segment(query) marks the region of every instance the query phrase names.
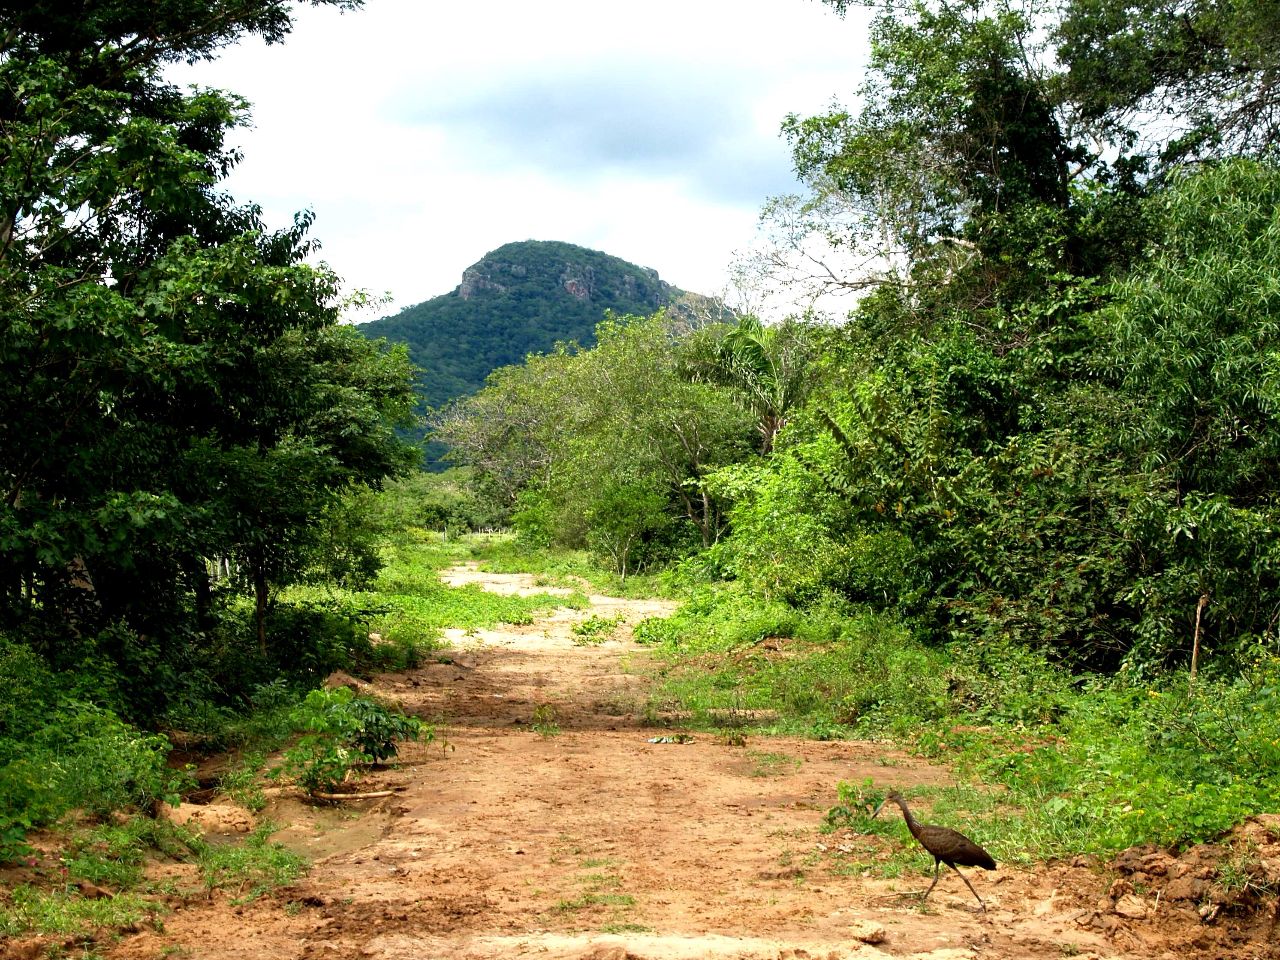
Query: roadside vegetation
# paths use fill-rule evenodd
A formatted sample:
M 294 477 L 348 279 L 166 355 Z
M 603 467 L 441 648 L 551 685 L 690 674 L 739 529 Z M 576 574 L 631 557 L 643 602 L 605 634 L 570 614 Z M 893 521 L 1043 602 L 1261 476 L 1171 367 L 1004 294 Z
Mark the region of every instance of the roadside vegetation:
M 223 674 L 245 692 L 243 700 L 193 699 L 157 733 L 119 719 L 128 702 L 111 707 L 87 702 L 72 676 L 54 674 L 29 651 L 11 643 L 0 666 L 3 682 L 28 684 L 42 699 L 9 705 L 0 742 L 0 862 L 12 888 L 0 897 L 0 935 L 41 934 L 93 940 L 98 929 L 125 929 L 163 921 L 165 897 L 201 896 L 219 889 L 238 899 L 252 899 L 301 876 L 306 861 L 270 839 L 277 827 L 266 817 L 269 791 L 285 787 L 321 798 L 358 788 L 360 775 L 373 764 L 394 763 L 400 743 L 433 741 L 436 733 L 427 723 L 346 686 L 316 690 L 320 670 L 348 672 L 358 679 L 380 671 L 409 669 L 445 652 L 443 629 L 475 630 L 522 622 L 558 606 L 582 604 L 581 597 L 544 594 L 510 597 L 440 583 L 440 569 L 485 556 L 493 538 L 456 539 L 414 527 L 384 542 L 382 572 L 357 591 L 331 584 L 283 590 L 277 616 L 308 631 L 312 657 L 260 684 L 253 657 L 245 656 L 247 675 Z M 258 826 L 245 840 L 214 843 L 157 815 L 162 804 L 175 804 L 197 785 L 187 764 L 219 757 L 217 778 L 205 787 L 256 816 Z M 148 879 L 146 863 L 192 864 L 181 883 Z M 394 486 L 384 496 L 388 508 L 403 509 L 401 487 Z M 246 648 L 253 651 L 253 629 L 245 626 Z
M 975 815 L 1002 818 L 1003 856 L 1038 858 L 1207 839 L 1277 804 L 1280 670 L 1280 383 L 1275 362 L 1280 348 L 1280 175 L 1270 37 L 1276 17 L 1209 0 L 1158 11 L 1113 1 L 1034 5 L 925 2 L 883 8 L 873 22 L 868 76 L 852 106 L 783 123 L 806 192 L 772 200 L 763 212 L 770 243 L 744 272 L 776 288 L 850 294 L 848 313 L 697 323 L 664 315 L 605 318 L 591 350 L 571 344 L 492 374 L 484 390 L 436 414 L 436 435 L 469 472 L 473 494 L 509 517 L 523 545 L 586 551 L 623 581 L 644 573 L 686 598 L 680 614 L 637 629 L 663 663 L 648 714 L 652 720 L 839 737 L 889 737 L 951 762 L 988 793 L 968 801 Z
M 819 264 L 824 287 L 857 294 L 847 315 L 695 322 L 664 315 L 602 317 L 592 349 L 570 344 L 492 373 L 482 391 L 432 413 L 433 438 L 449 446 L 457 471 L 417 475 L 420 453 L 396 432 L 414 424 L 413 374 L 404 352 L 344 327 L 339 279 L 308 263 L 310 216 L 275 231 L 220 187 L 239 157 L 225 137 L 248 118 L 235 96 L 166 85 L 164 63 L 207 57 L 247 33 L 282 41 L 291 23 L 287 1 L 148 6 L 127 3 L 27 4 L 0 13 L 0 423 L 0 688 L 23 693 L 0 702 L 0 864 L 26 878 L 0 902 L 0 931 L 71 931 L 156 920 L 141 864 L 150 855 L 196 862 L 203 884 L 250 897 L 304 869 L 261 830 L 235 852 L 210 848 L 154 818 L 193 785 L 186 763 L 215 750 L 236 754 L 219 786 L 248 809 L 263 810 L 265 774 L 325 793 L 430 728 L 348 690 L 318 690 L 330 674 L 409 669 L 438 654 L 443 630 L 523 621 L 578 597 L 503 597 L 441 585 L 436 571 L 461 558 L 535 572 L 548 585 L 668 594 L 685 600 L 680 613 L 637 629 L 660 663 L 649 720 L 825 738 L 883 736 L 955 765 L 967 786 L 932 801 L 992 822 L 1001 859 L 1035 859 L 1206 839 L 1280 802 L 1280 190 L 1273 16 L 1246 4 L 1198 0 L 1152 11 L 1115 0 L 1069 0 L 1043 12 L 979 0 L 887 6 L 874 22 L 868 77 L 853 107 L 784 124 L 807 193 L 770 201 L 764 219 L 781 229 L 762 261 L 773 283 L 800 284 L 799 257 Z M 876 785 L 847 784 L 831 816 L 861 826 Z M 517 534 L 472 548 L 456 534 L 499 526 Z M 562 908 L 613 902 L 603 885 Z M 583 644 L 608 635 L 609 621 L 583 624 Z M 550 705 L 536 719 L 543 736 L 560 732 Z M 107 904 L 81 884 L 112 886 Z
M 937 649 L 914 639 L 900 624 L 872 611 L 790 607 L 755 600 L 729 588 L 696 590 L 674 618 L 641 622 L 636 637 L 651 644 L 661 663 L 647 712 L 662 722 L 714 730 L 734 722 L 751 734 L 784 733 L 822 739 L 884 739 L 951 766 L 967 787 L 928 797 L 936 812 L 964 811 L 960 819 L 988 838 L 998 859 L 1021 863 L 1091 854 L 1106 855 L 1143 842 L 1175 847 L 1212 839 L 1255 813 L 1273 811 L 1280 800 L 1280 661 L 1270 658 L 1231 673 L 1189 681 L 1184 671 L 1137 683 L 1121 677 L 1076 673 L 1024 649 L 955 644 Z M 867 813 L 892 785 L 842 784 L 838 799 L 833 792 L 833 822 L 867 831 Z M 878 821 L 874 832 L 894 829 Z

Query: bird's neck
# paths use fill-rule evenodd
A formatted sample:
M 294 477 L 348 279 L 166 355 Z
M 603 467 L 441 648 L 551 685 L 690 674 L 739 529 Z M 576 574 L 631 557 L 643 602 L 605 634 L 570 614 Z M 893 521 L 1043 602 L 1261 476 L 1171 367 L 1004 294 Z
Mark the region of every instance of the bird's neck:
M 896 799 L 895 801 L 901 810 L 909 830 L 915 836 L 918 825 L 907 805 L 902 799 Z

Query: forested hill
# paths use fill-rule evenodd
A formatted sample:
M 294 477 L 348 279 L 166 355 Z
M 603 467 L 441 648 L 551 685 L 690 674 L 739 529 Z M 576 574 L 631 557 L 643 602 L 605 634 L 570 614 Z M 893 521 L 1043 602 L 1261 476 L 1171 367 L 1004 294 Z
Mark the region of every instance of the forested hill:
M 365 335 L 407 345 L 413 362 L 420 367 L 419 392 L 432 408 L 480 389 L 492 369 L 523 361 L 528 354 L 551 351 L 560 340 L 594 345 L 596 327 L 608 309 L 621 314 L 649 314 L 664 306 L 695 313 L 712 307 L 709 298 L 687 293 L 661 280 L 656 272 L 607 254 L 563 242 L 525 241 L 507 244 L 491 252 L 464 271 L 460 284 L 451 292 L 358 327 Z

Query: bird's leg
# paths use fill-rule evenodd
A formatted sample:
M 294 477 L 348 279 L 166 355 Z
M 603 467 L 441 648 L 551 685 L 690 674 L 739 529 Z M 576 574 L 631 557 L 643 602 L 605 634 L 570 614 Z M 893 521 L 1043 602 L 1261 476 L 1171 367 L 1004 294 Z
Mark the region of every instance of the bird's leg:
M 930 886 L 921 897 L 921 902 L 923 903 L 938 881 L 941 863 L 940 861 L 935 861 L 935 872 L 933 881 Z
M 955 872 L 959 875 L 966 885 L 977 899 L 984 913 L 986 912 L 985 904 L 977 893 L 965 875 L 958 870 L 954 865 L 950 865 Z

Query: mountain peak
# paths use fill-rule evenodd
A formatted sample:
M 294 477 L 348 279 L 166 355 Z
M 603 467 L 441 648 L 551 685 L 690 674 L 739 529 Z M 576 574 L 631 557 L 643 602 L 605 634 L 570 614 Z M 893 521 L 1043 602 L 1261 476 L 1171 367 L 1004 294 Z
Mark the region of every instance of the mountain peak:
M 463 301 L 485 296 L 498 296 L 532 283 L 545 293 L 550 293 L 548 279 L 553 277 L 566 294 L 578 301 L 615 300 L 620 296 L 626 301 L 676 300 L 682 292 L 660 279 L 657 271 L 635 265 L 601 252 L 563 242 L 530 240 L 506 244 L 490 252 L 463 272 L 462 281 L 454 291 Z M 609 280 L 621 280 L 621 289 L 612 289 Z
M 420 393 L 433 408 L 480 389 L 489 373 L 498 367 L 522 362 L 528 354 L 550 352 L 559 341 L 595 345 L 595 328 L 608 310 L 621 314 L 648 315 L 663 307 L 691 313 L 709 300 L 667 284 L 654 269 L 641 267 L 605 253 L 565 242 L 528 240 L 499 246 L 465 269 L 455 290 L 359 327 L 366 335 L 406 344 L 415 363 L 421 368 Z

